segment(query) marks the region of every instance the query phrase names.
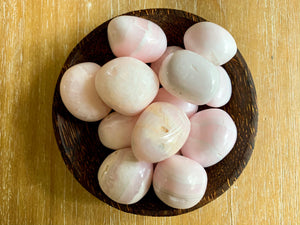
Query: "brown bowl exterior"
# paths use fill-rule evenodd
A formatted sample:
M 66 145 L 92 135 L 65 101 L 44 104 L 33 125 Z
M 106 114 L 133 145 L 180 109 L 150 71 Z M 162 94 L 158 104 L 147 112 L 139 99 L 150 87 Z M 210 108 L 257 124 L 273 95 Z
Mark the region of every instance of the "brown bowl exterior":
M 100 122 L 89 123 L 81 121 L 72 116 L 67 110 L 62 102 L 59 91 L 60 82 L 63 74 L 69 67 L 82 62 L 95 62 L 101 66 L 115 57 L 109 47 L 107 36 L 107 27 L 109 20 L 95 29 L 82 40 L 78 44 L 69 55 L 59 75 L 54 94 L 52 113 L 54 132 L 62 156 L 68 168 L 81 185 L 92 194 L 104 202 L 116 208 L 126 212 L 143 215 L 156 216 L 173 216 L 189 212 L 199 208 L 212 201 L 225 192 L 234 182 L 239 176 L 245 167 L 251 156 L 254 146 L 257 129 L 258 113 L 256 101 L 256 93 L 251 74 L 239 50 L 234 58 L 223 66 L 231 78 L 233 94 L 229 103 L 222 108 L 232 117 L 236 124 L 238 133 L 237 141 L 231 152 L 219 163 L 206 169 L 208 176 L 208 186 L 204 197 L 197 205 L 189 209 L 175 209 L 166 205 L 157 198 L 152 187 L 144 198 L 136 204 L 130 205 L 125 205 L 119 204 L 111 200 L 103 193 L 98 184 L 97 175 L 98 170 L 102 162 L 112 151 L 102 145 L 98 137 L 97 129 Z M 132 15 L 141 17 L 153 21 L 161 27 L 166 34 L 169 46 L 174 45 L 183 47 L 183 36 L 185 31 L 192 25 L 198 22 L 205 21 L 203 18 L 183 11 L 170 9 L 148 9 L 126 13 Z M 198 108 L 201 110 L 209 107 L 204 106 Z

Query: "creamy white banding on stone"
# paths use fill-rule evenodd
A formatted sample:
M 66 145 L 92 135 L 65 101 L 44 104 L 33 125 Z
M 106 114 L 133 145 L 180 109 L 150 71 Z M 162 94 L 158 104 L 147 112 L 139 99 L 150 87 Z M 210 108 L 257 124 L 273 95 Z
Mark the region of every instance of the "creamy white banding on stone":
M 147 63 L 156 61 L 165 51 L 167 47 L 167 39 L 165 34 L 163 30 L 156 24 L 149 20 L 144 19 L 139 17 L 131 16 L 120 16 L 111 20 L 108 26 L 107 32 L 108 34 L 108 38 L 111 49 L 115 56 L 119 57 L 128 56 L 136 58 L 142 61 Z
M 120 149 L 112 153 L 104 160 L 99 169 L 98 174 L 98 178 L 99 184 L 103 192 L 111 199 L 118 203 L 125 204 L 133 204 L 137 202 L 142 199 L 149 189 L 151 184 L 152 177 L 153 171 L 153 164 L 142 161 L 138 161 L 133 154 L 130 148 L 126 148 L 124 149 Z

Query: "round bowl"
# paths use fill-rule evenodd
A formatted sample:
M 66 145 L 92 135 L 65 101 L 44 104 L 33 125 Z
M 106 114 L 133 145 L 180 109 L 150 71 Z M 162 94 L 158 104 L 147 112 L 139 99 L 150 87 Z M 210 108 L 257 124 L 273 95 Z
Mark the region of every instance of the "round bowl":
M 84 122 L 72 116 L 67 110 L 62 102 L 59 90 L 60 82 L 63 74 L 69 67 L 82 62 L 95 62 L 101 66 L 115 57 L 110 49 L 107 37 L 107 26 L 110 20 L 99 26 L 90 33 L 82 40 L 77 44 L 68 57 L 59 75 L 55 90 L 52 109 L 53 126 L 56 140 L 65 164 L 80 184 L 89 192 L 102 201 L 116 208 L 126 212 L 143 215 L 156 216 L 173 216 L 189 212 L 199 208 L 214 200 L 228 189 L 240 175 L 249 160 L 253 150 L 257 128 L 258 113 L 256 101 L 256 93 L 255 88 L 251 74 L 239 50 L 232 60 L 227 63 L 223 66 L 230 76 L 232 83 L 232 96 L 230 102 L 221 108 L 228 112 L 235 122 L 237 127 L 238 135 L 236 144 L 230 153 L 221 161 L 213 166 L 206 168 L 208 176 L 208 185 L 204 198 L 195 206 L 188 209 L 175 209 L 166 205 L 157 198 L 152 187 L 144 198 L 135 204 L 129 205 L 118 204 L 110 199 L 103 193 L 98 184 L 97 173 L 102 162 L 112 151 L 102 145 L 98 137 L 97 129 L 100 122 Z M 193 24 L 205 20 L 199 16 L 179 10 L 167 9 L 146 9 L 127 13 L 127 15 L 132 15 L 141 17 L 152 21 L 159 25 L 165 32 L 168 40 L 168 45 L 175 45 L 183 47 L 183 36 L 185 31 Z M 201 110 L 209 107 L 203 106 L 198 108 Z

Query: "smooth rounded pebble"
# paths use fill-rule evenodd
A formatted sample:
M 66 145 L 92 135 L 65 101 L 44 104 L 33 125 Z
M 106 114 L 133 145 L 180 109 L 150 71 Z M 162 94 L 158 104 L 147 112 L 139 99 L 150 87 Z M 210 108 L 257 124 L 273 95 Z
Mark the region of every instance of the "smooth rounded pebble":
M 223 67 L 219 66 L 217 67 L 220 73 L 220 83 L 219 88 L 214 96 L 207 104 L 208 106 L 215 107 L 221 107 L 228 103 L 231 97 L 232 93 L 232 87 L 230 78 L 226 71 Z
M 182 50 L 182 48 L 177 46 L 168 46 L 166 50 L 162 56 L 157 60 L 155 62 L 151 63 L 151 67 L 156 74 L 159 75 L 159 71 L 162 63 L 165 58 L 170 54 L 178 50 Z
M 159 74 L 159 78 L 162 85 L 168 92 L 175 96 L 193 104 L 198 105 L 202 105 L 208 103 L 216 93 L 219 87 L 219 72 L 216 66 L 206 59 L 200 55 L 191 51 L 187 50 L 177 50 L 176 52 L 172 53 L 163 61 Z
M 211 22 L 200 22 L 195 24 L 188 28 L 184 35 L 184 45 L 187 50 L 193 51 L 201 55 L 216 65 L 222 65 L 229 61 L 236 54 L 237 50 L 237 46 L 235 41 L 231 34 L 227 30 L 220 26 Z
M 100 98 L 97 93 L 94 85 L 96 72 L 101 68 L 96 63 L 88 62 L 77 64 L 69 68 L 64 74 L 61 80 L 60 87 L 60 94 L 63 102 L 65 106 L 72 115 L 79 119 L 84 121 L 91 122 L 97 121 L 105 117 L 111 110 Z
M 109 43 L 112 51 L 116 57 L 128 56 L 136 58 L 146 63 L 153 62 L 155 61 L 163 54 L 167 47 L 167 39 L 165 34 L 163 30 L 156 24 L 149 20 L 144 19 L 139 17 L 131 16 L 120 16 L 111 20 L 109 24 L 107 30 Z
M 161 161 L 177 153 L 185 142 L 189 134 L 190 128 L 190 121 L 184 112 L 172 104 L 164 102 L 156 102 L 148 106 L 139 117 L 133 130 L 132 137 L 131 146 L 134 154 L 138 159 L 153 163 Z
M 174 208 L 181 209 L 185 209 L 190 208 L 196 205 L 201 200 L 205 193 L 207 185 L 207 175 L 205 170 L 200 164 L 195 161 L 180 155 L 175 155 L 157 164 L 153 176 L 153 185 L 155 193 L 159 199 L 169 206 Z
M 170 103 L 174 105 L 185 112 L 188 117 L 189 117 L 196 113 L 198 109 L 198 105 L 193 104 L 185 101 L 172 95 L 163 88 L 160 88 L 157 95 L 154 100 L 153 102 L 166 102 Z
M 103 65 L 97 73 L 95 81 L 96 90 L 103 101 L 109 106 L 121 114 L 131 116 L 136 115 L 142 111 L 147 106 L 151 103 L 157 94 L 159 87 L 159 82 L 157 77 L 153 71 L 148 65 L 137 59 L 130 57 L 120 57 L 112 60 Z
M 102 190 L 109 198 L 118 203 L 125 204 L 133 204 L 137 202 L 142 199 L 149 189 L 151 184 L 153 171 L 153 164 L 137 160 L 134 156 L 130 148 L 126 148 L 124 149 L 120 149 L 112 153 L 104 160 L 99 169 L 98 174 L 98 178 L 99 184 Z
M 98 128 L 98 135 L 100 140 L 103 145 L 113 150 L 129 147 L 131 146 L 131 135 L 136 122 L 138 118 L 138 116 L 126 116 L 121 114 L 117 112 L 112 112 L 101 121 Z
M 209 109 L 198 112 L 190 118 L 191 124 L 191 131 L 189 136 L 181 151 L 183 155 L 192 159 L 200 163 L 204 167 L 208 167 L 213 165 L 217 163 L 223 159 L 233 148 L 237 138 L 237 130 L 236 126 L 234 122 L 228 113 L 220 109 Z

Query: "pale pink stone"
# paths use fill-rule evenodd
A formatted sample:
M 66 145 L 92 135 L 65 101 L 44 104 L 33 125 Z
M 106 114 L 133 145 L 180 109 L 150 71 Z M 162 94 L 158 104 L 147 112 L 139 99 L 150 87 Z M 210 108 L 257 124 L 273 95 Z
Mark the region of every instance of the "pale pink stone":
M 131 135 L 136 122 L 138 118 L 138 116 L 125 116 L 117 112 L 113 112 L 107 116 L 101 121 L 99 126 L 98 129 L 98 135 L 100 140 L 103 145 L 109 148 L 114 150 L 132 146 L 131 145 Z
M 75 65 L 69 68 L 64 74 L 61 80 L 60 87 L 60 94 L 63 102 L 65 106 L 72 115 L 81 120 L 89 122 L 97 121 L 105 117 L 111 110 L 100 98 L 97 93 L 94 85 L 96 72 L 100 69 L 100 66 L 95 63 L 87 62 Z
M 154 100 L 153 102 L 167 102 L 172 104 L 184 111 L 187 115 L 189 117 L 196 113 L 198 109 L 198 105 L 193 104 L 185 101 L 172 95 L 163 88 L 160 88 L 157 95 Z
M 199 112 L 194 115 L 190 118 L 191 124 L 191 131 L 189 136 L 181 151 L 183 155 L 192 159 L 200 163 L 204 167 L 208 167 L 213 165 L 217 163 L 223 159 L 231 150 L 236 142 L 237 136 L 237 129 L 235 124 L 229 114 L 224 111 L 220 109 L 208 109 Z
M 212 107 L 221 107 L 228 103 L 231 97 L 232 91 L 232 87 L 230 78 L 226 71 L 223 67 L 219 66 L 218 65 L 218 69 L 220 73 L 220 84 L 219 88 L 214 96 L 207 104 L 208 105 Z
M 133 204 L 137 202 L 142 199 L 149 189 L 151 184 L 153 171 L 153 164 L 142 161 L 138 161 L 134 156 L 130 148 L 126 148 L 124 149 L 120 149 L 112 153 L 104 160 L 99 169 L 98 174 L 98 178 L 99 184 L 103 192 L 110 198 L 114 201 L 123 204 Z
M 168 92 L 175 96 L 193 104 L 200 105 L 206 104 L 210 101 L 217 91 L 219 87 L 219 72 L 216 66 L 206 59 L 200 55 L 191 51 L 187 50 L 178 50 L 166 57 L 161 66 L 159 74 L 159 78 L 162 85 Z
M 185 142 L 189 134 L 190 128 L 190 121 L 184 112 L 172 104 L 164 102 L 154 102 L 144 110 L 137 121 L 132 134 L 132 140 L 131 144 L 134 155 L 140 160 L 148 161 L 153 163 L 161 161 L 177 153 Z
M 165 58 L 170 54 L 178 50 L 182 50 L 182 48 L 177 46 L 169 46 L 164 53 L 159 59 L 152 63 L 151 62 L 151 67 L 156 74 L 159 75 L 159 71 L 162 63 Z
M 156 24 L 148 20 L 139 17 L 131 16 L 120 16 L 111 20 L 109 24 L 107 30 L 109 43 L 113 53 L 116 57 L 128 56 L 136 58 L 142 61 L 147 63 L 156 61 L 159 57 L 163 54 L 167 47 L 167 39 L 165 34 L 161 28 Z
M 95 81 L 96 90 L 103 101 L 109 106 L 121 114 L 131 116 L 139 114 L 147 106 L 151 103 L 157 94 L 159 87 L 159 82 L 156 75 L 148 65 L 137 59 L 130 57 L 119 57 L 121 58 L 116 58 L 103 65 L 97 73 Z
M 184 37 L 184 44 L 186 49 L 193 51 L 201 55 L 216 65 L 221 65 L 227 62 L 236 54 L 237 50 L 237 46 L 235 41 L 231 34 L 226 30 L 222 27 L 218 25 L 211 22 L 200 22 L 193 25 L 185 32 Z
M 207 175 L 205 170 L 200 164 L 195 161 L 183 156 L 175 155 L 157 164 L 153 176 L 153 184 L 154 190 L 159 199 L 169 206 L 175 208 L 181 209 L 185 209 L 190 208 L 196 205 L 201 200 L 205 193 L 207 185 Z

